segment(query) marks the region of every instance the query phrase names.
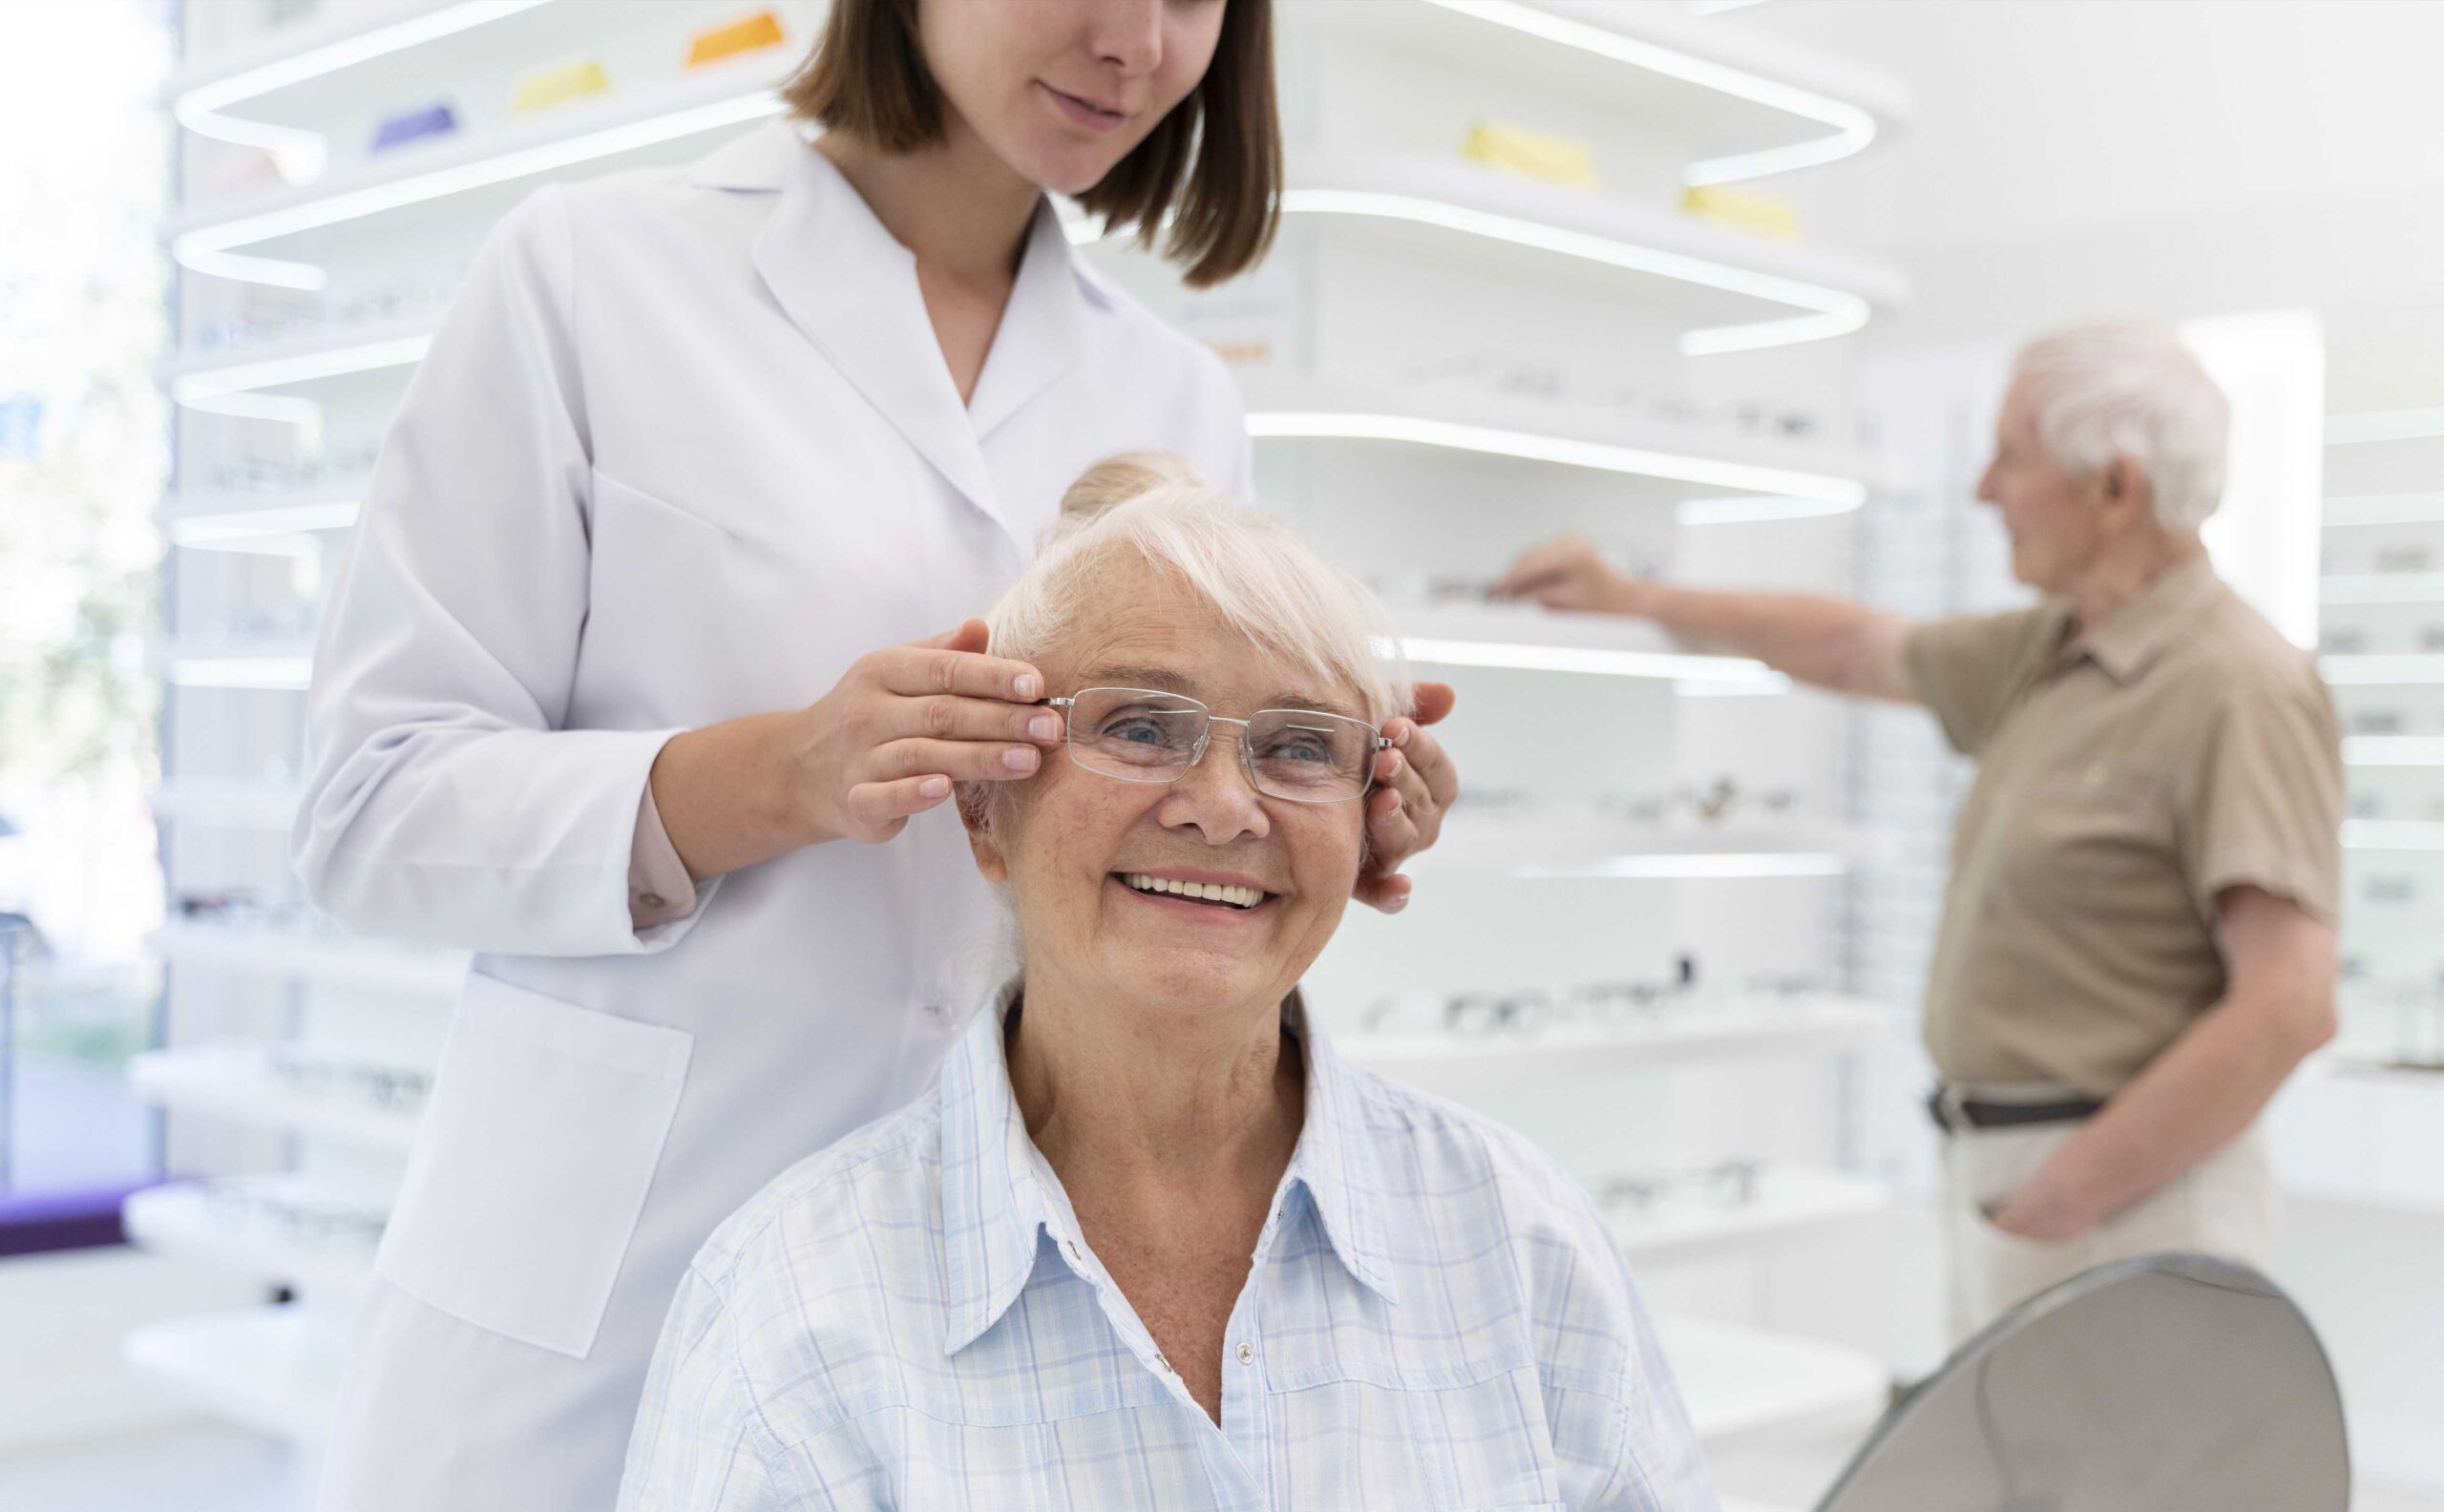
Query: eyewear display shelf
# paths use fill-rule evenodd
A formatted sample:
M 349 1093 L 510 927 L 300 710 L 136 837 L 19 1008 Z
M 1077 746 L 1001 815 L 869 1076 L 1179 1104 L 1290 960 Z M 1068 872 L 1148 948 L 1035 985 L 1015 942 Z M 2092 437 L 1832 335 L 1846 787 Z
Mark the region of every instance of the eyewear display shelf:
M 2335 415 L 2327 422 L 2320 660 L 2343 724 L 2347 802 L 2337 1040 L 2287 1087 L 2275 1108 L 2276 1150 L 2286 1188 L 2305 1196 L 2398 1213 L 2444 1215 L 2444 1183 L 2422 1155 L 2444 1139 L 2444 410 L 2428 409 Z
M 1385 585 L 1421 672 L 1460 682 L 1473 730 L 1451 738 L 1473 785 L 1535 791 L 1515 830 L 1455 831 L 1404 924 L 1411 939 L 1475 934 L 1419 916 L 1481 900 L 1575 895 L 1542 923 L 1603 914 L 1552 983 L 1664 969 L 1686 949 L 1731 973 L 1818 965 L 1833 889 L 1874 842 L 1842 824 L 1823 712 L 1759 667 L 1616 621 L 1402 597 L 1418 573 L 1483 579 L 1529 540 L 1575 527 L 1628 561 L 1700 574 L 1708 555 L 1833 585 L 1845 569 L 1847 520 L 1875 479 L 1845 435 L 1844 336 L 1907 298 L 1904 281 L 1874 262 L 1684 217 L 1681 189 L 1849 157 L 1900 125 L 1907 99 L 1887 79 L 1664 0 L 1415 0 L 1359 7 L 1290 0 L 1278 42 L 1291 150 L 1282 242 L 1261 271 L 1194 302 L 1109 247 L 1088 252 L 1232 359 L 1245 381 L 1263 489 L 1336 556 Z M 180 126 L 178 209 L 163 232 L 176 270 L 178 346 L 159 372 L 176 404 L 178 472 L 166 498 L 164 788 L 156 806 L 175 894 L 242 894 L 249 908 L 182 914 L 158 939 L 169 967 L 168 1044 L 136 1072 L 203 1176 L 284 1179 L 305 1192 L 388 1190 L 414 1115 L 278 1076 L 268 1040 L 338 1063 L 431 1065 L 464 957 L 339 937 L 299 912 L 283 833 L 295 798 L 312 619 L 359 507 L 374 450 L 468 257 L 502 212 L 543 182 L 691 158 L 778 113 L 770 90 L 803 55 L 821 0 L 239 1 L 182 9 L 185 61 L 163 94 Z M 186 1192 L 130 1209 L 139 1241 L 296 1285 L 304 1304 L 159 1326 L 129 1339 L 129 1357 L 239 1421 L 311 1441 L 344 1337 L 350 1268 L 307 1262 L 284 1228 L 215 1220 L 208 1197 Z M 1874 1363 L 1819 1343 L 1692 1323 L 1674 1347 L 1704 1423 L 1740 1434 L 1816 1412 L 1784 1386 L 1874 1375 Z M 1879 1196 L 1825 1147 L 1775 1152 L 1780 1184 L 1749 1213 L 1624 1222 L 1623 1246 L 1652 1261 L 1738 1252 L 1873 1210 Z M 1872 1028 L 1822 1018 L 1662 1034 L 1594 1063 L 1612 1084 L 1767 1062 L 1833 1082 L 1844 1046 Z M 1580 799 L 1726 774 L 1797 802 L 1570 833 Z M 1583 140 L 1604 182 L 1595 194 L 1463 161 L 1457 150 L 1481 118 Z M 767 9 L 782 40 L 687 65 L 691 46 Z M 1435 986 L 1518 982 L 1464 952 L 1420 964 Z M 1368 918 L 1336 953 L 1359 968 L 1392 937 Z M 1450 323 L 1433 341 L 1374 339 L 1423 308 Z M 1653 1168 L 1702 1150 L 1703 1139 L 1618 1151 Z M 1574 705 L 1590 720 L 1556 739 L 1536 711 Z M 1579 791 L 1546 780 L 1573 766 L 1598 775 Z M 1780 1348 L 1788 1368 L 1742 1368 Z
M 1844 879 L 1886 847 L 1845 814 L 1842 715 L 1761 665 L 1619 619 L 1489 601 L 1486 590 L 1528 545 L 1573 531 L 1621 566 L 1675 579 L 1847 591 L 1854 514 L 1880 483 L 1877 460 L 1850 442 L 1848 335 L 1907 300 L 1906 280 L 1871 260 L 1709 223 L 1678 208 L 1686 188 L 1762 171 L 1756 155 L 1813 138 L 1828 159 L 1862 148 L 1907 114 L 1897 90 L 1829 60 L 1782 52 L 1763 18 L 1696 18 L 1674 4 L 1287 6 L 1280 49 L 1289 188 L 1276 246 L 1254 274 L 1192 295 L 1132 249 L 1080 241 L 1129 290 L 1224 354 L 1246 396 L 1261 496 L 1385 599 L 1417 673 L 1459 687 L 1460 712 L 1441 732 L 1467 785 L 1398 919 L 1353 910 L 1309 977 L 1309 999 L 1352 1060 L 1505 1118 L 1595 1188 L 1759 1155 L 1768 1175 L 1746 1200 L 1608 1209 L 1616 1236 L 1672 1327 L 1668 1343 L 1709 1442 L 1879 1411 L 1888 1371 L 1843 1342 L 1846 1320 L 1765 1297 L 1794 1249 L 1844 1243 L 1889 1207 L 1886 1190 L 1846 1166 L 1844 1099 L 1854 1055 L 1907 1032 L 1889 1008 L 1826 994 L 1757 1002 L 1721 991 L 1687 1012 L 1629 1010 L 1491 1035 L 1374 1021 L 1386 998 L 1540 996 L 1562 1003 L 1594 987 L 1805 976 L 1832 966 Z M 1696 51 L 1665 64 L 1666 31 L 1736 73 L 1750 67 L 1846 107 L 1773 124 L 1747 105 L 1697 98 Z M 1496 168 L 1542 154 L 1577 183 Z M 1756 1275 L 1755 1296 L 1717 1284 L 1725 1273 Z

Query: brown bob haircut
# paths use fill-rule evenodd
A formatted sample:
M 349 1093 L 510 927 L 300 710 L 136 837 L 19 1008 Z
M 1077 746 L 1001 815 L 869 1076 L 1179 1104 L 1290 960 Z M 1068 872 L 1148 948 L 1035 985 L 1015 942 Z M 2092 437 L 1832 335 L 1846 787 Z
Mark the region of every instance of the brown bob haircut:
M 1111 232 L 1136 228 L 1138 244 L 1151 248 L 1169 221 L 1161 254 L 1185 265 L 1184 282 L 1198 288 L 1219 284 L 1246 270 L 1263 256 L 1277 222 L 1282 157 L 1272 60 L 1271 0 L 1223 0 L 1226 12 L 1211 62 L 1196 89 L 1078 201 Z M 793 115 L 866 138 L 892 153 L 911 152 L 937 142 L 943 136 L 942 97 L 918 47 L 915 0 L 832 0 L 822 36 L 780 94 Z

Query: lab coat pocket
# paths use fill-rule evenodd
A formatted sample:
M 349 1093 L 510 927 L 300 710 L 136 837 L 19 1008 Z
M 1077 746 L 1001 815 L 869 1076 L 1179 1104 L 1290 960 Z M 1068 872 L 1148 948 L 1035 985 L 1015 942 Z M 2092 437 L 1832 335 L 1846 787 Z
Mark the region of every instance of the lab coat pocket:
M 572 1005 L 478 973 L 471 975 L 448 1037 L 432 1099 L 374 1267 L 383 1279 L 445 1312 L 509 1337 L 580 1359 L 590 1353 L 675 1114 L 692 1047 L 692 1035 Z

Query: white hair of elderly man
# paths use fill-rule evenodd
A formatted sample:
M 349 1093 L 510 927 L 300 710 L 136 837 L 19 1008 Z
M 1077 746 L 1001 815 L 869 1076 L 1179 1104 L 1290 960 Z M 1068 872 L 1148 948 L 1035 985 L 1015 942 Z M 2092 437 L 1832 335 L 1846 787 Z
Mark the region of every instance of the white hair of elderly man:
M 2119 455 L 2135 459 L 2149 481 L 2153 513 L 2165 530 L 2195 534 L 2217 509 L 2223 484 L 2230 405 L 2193 351 L 2168 327 L 2150 322 L 2117 319 L 2078 325 L 2042 336 L 2020 350 L 2012 368 L 2013 380 L 2027 385 L 2040 440 L 2056 463 L 2076 473 L 2091 475 L 2106 471 Z

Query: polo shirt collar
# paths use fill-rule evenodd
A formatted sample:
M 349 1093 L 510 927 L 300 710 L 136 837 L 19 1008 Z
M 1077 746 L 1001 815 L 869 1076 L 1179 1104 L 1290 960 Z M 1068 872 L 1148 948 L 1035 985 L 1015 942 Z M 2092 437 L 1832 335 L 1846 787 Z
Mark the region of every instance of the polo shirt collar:
M 948 1311 L 944 1353 L 955 1355 L 989 1330 L 1023 1292 L 1049 1231 L 1058 1243 L 1075 1219 L 1054 1173 L 1030 1141 L 1009 1082 L 1003 1024 L 1020 984 L 1011 982 L 994 995 L 945 1060 L 940 1079 L 941 1210 Z M 1284 1027 L 1299 1039 L 1305 1056 L 1306 1098 L 1303 1127 L 1282 1183 L 1284 1203 L 1298 1191 L 1315 1207 L 1327 1243 L 1346 1270 L 1389 1302 L 1397 1302 L 1386 1235 L 1382 1174 L 1366 1127 L 1367 1092 L 1308 1018 L 1303 1001 L 1295 991 L 1284 1004 Z
M 2214 596 L 2221 585 L 2208 557 L 2202 553 L 2164 571 L 2136 598 L 2081 639 L 2076 647 L 2118 682 L 2128 683 L 2143 674 Z

